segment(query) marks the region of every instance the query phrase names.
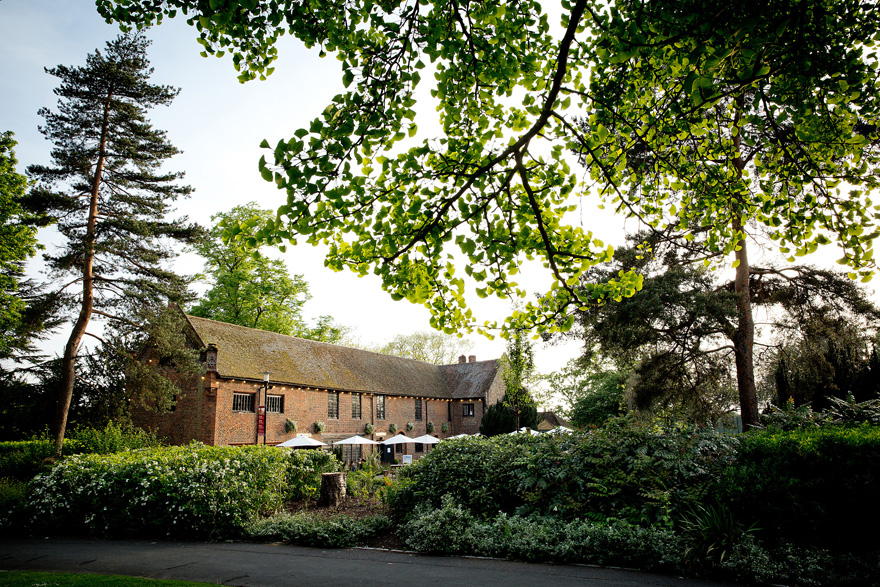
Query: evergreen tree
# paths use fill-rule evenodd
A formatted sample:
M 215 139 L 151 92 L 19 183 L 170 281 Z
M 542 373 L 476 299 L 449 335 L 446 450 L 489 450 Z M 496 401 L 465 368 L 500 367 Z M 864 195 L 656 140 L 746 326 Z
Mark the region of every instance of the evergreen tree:
M 268 258 L 260 253 L 252 232 L 253 224 L 266 222 L 274 217 L 274 213 L 260 209 L 252 202 L 212 216 L 213 226 L 210 232 L 210 239 L 196 244 L 195 249 L 205 260 L 205 272 L 212 286 L 190 311 L 193 315 L 248 327 L 316 340 L 335 343 L 344 335 L 345 329 L 334 322 L 331 316 L 321 316 L 313 327 L 303 319 L 303 306 L 311 297 L 308 284 L 300 273 L 291 276 L 283 261 Z M 224 230 L 231 225 L 238 225 L 238 238 L 224 243 L 222 238 Z
M 503 379 L 506 391 L 503 401 L 504 405 L 513 411 L 517 430 L 522 427 L 521 422 L 526 411 L 530 409 L 535 409 L 535 402 L 526 386 L 531 383 L 534 375 L 534 360 L 532 344 L 527 340 L 527 333 L 520 328 L 513 331 L 507 345 L 506 355 L 503 362 Z
M 510 406 L 509 398 L 505 395 L 503 399 L 488 407 L 481 420 L 479 429 L 481 434 L 488 437 L 514 432 L 522 427 L 528 427 L 534 429 L 538 423 L 538 415 L 536 406 L 532 403 L 524 404 L 518 416 Z M 519 423 L 516 422 L 519 416 Z
M 14 151 L 16 142 L 11 131 L 0 133 L 0 360 L 17 361 L 34 352 L 34 341 L 40 337 L 44 327 L 51 324 L 51 301 L 43 297 L 38 287 L 31 280 L 22 280 L 25 262 L 40 248 L 36 236 L 37 228 L 46 223 L 46 219 L 30 213 L 23 205 L 27 189 L 27 178 L 16 171 L 17 162 Z
M 188 195 L 192 189 L 177 182 L 184 174 L 161 172 L 162 163 L 179 152 L 168 140 L 164 131 L 154 129 L 145 114 L 153 107 L 170 104 L 179 90 L 148 82 L 152 73 L 146 53 L 149 41 L 139 34 L 127 34 L 107 43 L 105 51 L 88 55 L 85 66 L 58 66 L 45 71 L 59 79 L 57 112 L 44 107 L 38 112 L 46 121 L 39 131 L 53 143 L 52 166 L 33 165 L 27 171 L 37 182 L 29 197 L 29 207 L 52 218 L 65 242 L 58 253 L 46 256 L 47 263 L 60 283 L 60 293 L 78 285 L 79 293 L 70 297 L 78 311 L 64 352 L 55 423 L 56 452 L 61 453 L 76 374 L 77 355 L 93 314 L 102 318 L 115 327 L 138 330 L 161 306 L 186 300 L 188 281 L 163 266 L 177 254 L 170 246 L 171 241 L 194 242 L 203 232 L 195 225 L 187 224 L 185 219 L 167 219 L 173 201 Z

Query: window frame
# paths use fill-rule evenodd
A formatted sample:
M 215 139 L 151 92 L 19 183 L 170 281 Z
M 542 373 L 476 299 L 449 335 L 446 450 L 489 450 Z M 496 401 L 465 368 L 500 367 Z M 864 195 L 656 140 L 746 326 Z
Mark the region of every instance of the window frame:
M 339 420 L 339 391 L 328 391 L 328 419 Z
M 233 392 L 232 405 L 232 413 L 256 413 L 256 393 L 240 392 Z M 241 406 L 244 402 L 244 407 Z
M 355 394 L 351 394 L 352 399 L 351 406 L 351 416 L 353 420 L 358 420 L 362 419 L 362 394 L 358 393 L 353 393 Z
M 386 420 L 386 397 L 383 395 L 376 395 L 376 420 Z
M 475 417 L 475 403 L 463 403 L 462 405 L 463 409 L 462 413 L 462 417 Z
M 266 394 L 266 413 L 284 413 L 284 395 L 280 394 Z M 273 403 L 278 403 L 277 410 L 270 409 L 273 407 Z
M 415 398 L 414 417 L 415 421 L 422 421 L 422 398 Z

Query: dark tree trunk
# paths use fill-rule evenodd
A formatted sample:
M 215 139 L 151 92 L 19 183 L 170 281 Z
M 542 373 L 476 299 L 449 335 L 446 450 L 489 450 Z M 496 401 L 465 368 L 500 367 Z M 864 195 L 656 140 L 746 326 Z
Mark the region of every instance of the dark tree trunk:
M 736 329 L 733 336 L 733 340 L 738 390 L 743 428 L 748 429 L 758 424 L 758 411 L 753 359 L 754 333 L 754 321 L 752 313 L 749 279 L 749 266 L 745 239 L 739 242 L 739 249 L 735 255 L 740 264 L 736 267 L 735 287 L 737 315 L 738 319 Z
M 737 326 L 733 336 L 733 341 L 737 379 L 737 383 L 743 429 L 747 430 L 758 424 L 758 411 L 753 359 L 754 333 L 755 327 L 751 304 L 750 279 L 750 267 L 747 252 L 747 244 L 744 236 L 738 243 L 738 248 L 735 252 L 735 258 L 738 262 L 735 277 L 735 286 L 737 317 Z M 733 162 L 741 178 L 745 165 L 741 154 L 741 135 L 737 134 L 733 140 L 737 156 Z M 732 229 L 744 233 L 739 208 L 735 206 L 733 212 Z M 741 95 L 737 100 L 737 108 L 735 121 L 738 125 L 743 98 Z

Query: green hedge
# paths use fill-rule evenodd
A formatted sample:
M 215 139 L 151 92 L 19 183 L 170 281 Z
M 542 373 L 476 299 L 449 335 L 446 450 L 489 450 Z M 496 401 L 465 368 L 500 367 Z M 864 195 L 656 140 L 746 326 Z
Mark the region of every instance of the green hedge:
M 161 442 L 155 434 L 138 429 L 127 428 L 111 422 L 103 429 L 84 428 L 72 431 L 64 445 L 64 457 L 79 454 L 107 454 L 127 450 L 161 446 Z M 49 469 L 54 465 L 54 441 L 46 438 L 32 440 L 0 442 L 0 478 L 4 477 L 23 481 L 32 479 L 36 475 Z
M 448 495 L 476 516 L 491 517 L 502 511 L 506 514 L 573 517 L 598 521 L 620 519 L 632 524 L 671 527 L 676 517 L 690 505 L 699 501 L 716 483 L 725 467 L 732 463 L 736 442 L 730 437 L 700 430 L 668 431 L 637 427 L 616 427 L 582 435 L 502 436 L 490 438 L 468 438 L 442 442 L 415 464 L 404 469 L 402 485 L 388 495 L 394 514 L 404 517 L 422 502 L 438 508 L 443 496 Z
M 846 551 L 858 551 L 878 548 L 876 533 L 880 525 L 880 510 L 877 506 L 877 499 L 880 494 L 880 427 L 866 425 L 858 428 L 818 428 L 787 431 L 757 431 L 743 436 L 737 454 L 736 465 L 728 469 L 719 486 L 719 499 L 728 502 L 741 519 L 755 521 L 760 528 L 762 537 L 776 543 L 787 542 Z
M 184 538 L 228 538 L 237 536 L 245 525 L 260 514 L 278 510 L 292 494 L 302 495 L 314 492 L 320 476 L 313 465 L 334 469 L 339 466 L 335 460 L 269 447 L 210 447 L 198 444 L 188 446 L 147 449 L 107 455 L 80 455 L 67 458 L 48 473 L 37 477 L 31 485 L 27 505 L 32 515 L 35 527 L 77 533 L 94 533 L 121 536 L 166 536 Z

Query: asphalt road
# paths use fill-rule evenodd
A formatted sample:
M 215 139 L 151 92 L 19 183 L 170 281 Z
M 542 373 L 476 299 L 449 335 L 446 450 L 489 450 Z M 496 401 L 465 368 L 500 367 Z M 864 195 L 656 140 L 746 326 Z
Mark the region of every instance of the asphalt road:
M 281 586 L 379 586 L 400 585 L 421 586 L 519 585 L 560 587 L 568 585 L 614 587 L 630 586 L 719 587 L 723 584 L 618 569 L 581 566 L 534 564 L 464 557 L 436 557 L 369 549 L 326 550 L 275 544 L 228 543 L 193 543 L 67 539 L 0 540 L 0 570 L 58 571 L 126 575 L 153 578 L 198 581 L 236 586 L 270 587 Z

